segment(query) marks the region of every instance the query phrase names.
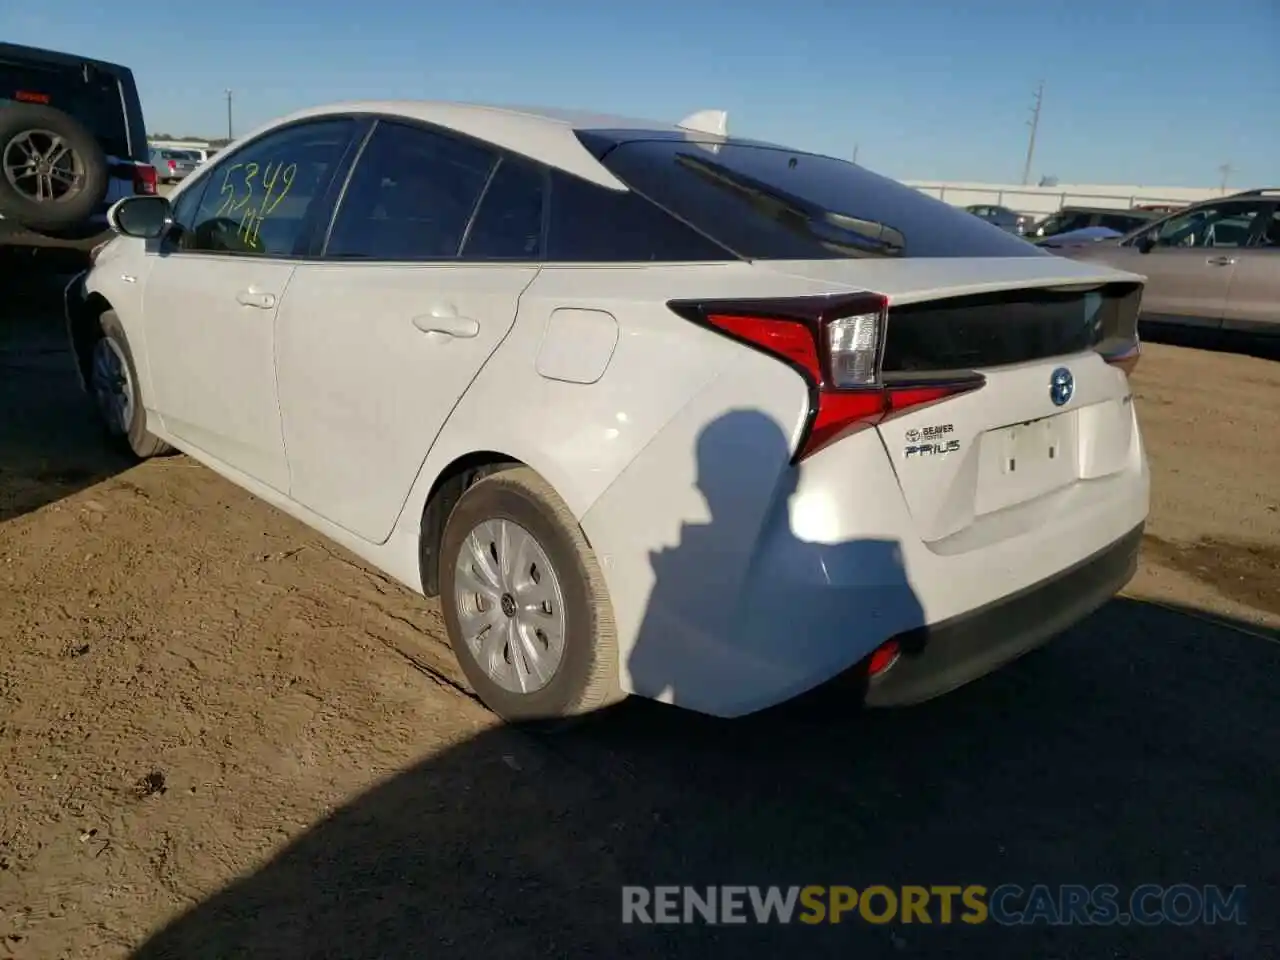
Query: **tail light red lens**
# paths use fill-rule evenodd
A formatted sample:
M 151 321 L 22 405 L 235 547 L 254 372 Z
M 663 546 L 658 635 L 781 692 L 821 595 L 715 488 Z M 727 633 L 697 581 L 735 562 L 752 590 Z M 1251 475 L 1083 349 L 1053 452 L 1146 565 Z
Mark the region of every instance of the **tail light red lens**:
M 899 642 L 891 639 L 880 646 L 869 656 L 867 663 L 867 674 L 870 679 L 882 674 L 895 664 L 901 658 L 901 648 Z
M 135 194 L 144 194 L 153 195 L 157 193 L 157 173 L 153 165 L 141 164 L 134 167 L 133 185 Z
M 870 294 L 845 297 L 818 297 L 771 301 L 673 302 L 668 306 L 679 315 L 711 327 L 789 364 L 809 381 L 811 399 L 809 424 L 795 458 L 797 463 L 850 432 L 882 422 L 887 417 L 982 387 L 984 380 L 979 374 L 969 374 L 954 378 L 898 378 L 886 382 L 881 375 L 880 363 L 888 317 L 888 302 L 884 296 Z

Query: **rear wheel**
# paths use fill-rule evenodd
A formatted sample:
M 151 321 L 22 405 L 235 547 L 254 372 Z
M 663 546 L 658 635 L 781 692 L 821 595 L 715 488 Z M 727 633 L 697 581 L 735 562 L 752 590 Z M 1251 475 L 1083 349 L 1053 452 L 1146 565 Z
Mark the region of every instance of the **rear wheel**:
M 90 355 L 88 387 L 100 421 L 111 440 L 142 460 L 168 452 L 173 448 L 146 430 L 146 416 L 135 366 L 123 328 L 114 312 L 109 310 L 100 317 L 100 334 L 93 344 Z
M 574 516 L 553 489 L 532 469 L 521 467 L 486 476 L 465 491 L 447 521 L 440 553 L 441 600 L 451 645 L 467 678 L 483 703 L 505 719 L 515 721 L 558 719 L 590 712 L 619 698 L 616 630 L 601 569 Z

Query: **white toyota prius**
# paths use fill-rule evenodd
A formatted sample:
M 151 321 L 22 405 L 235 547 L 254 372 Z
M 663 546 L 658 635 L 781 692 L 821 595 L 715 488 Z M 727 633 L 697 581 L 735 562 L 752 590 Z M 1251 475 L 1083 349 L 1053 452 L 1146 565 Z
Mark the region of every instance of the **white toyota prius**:
M 1128 378 L 1139 352 L 1136 323 L 1143 278 L 1052 255 L 970 215 L 848 162 L 728 135 L 724 114 L 705 110 L 675 125 L 552 111 L 422 102 L 357 102 L 306 110 L 265 126 L 226 149 L 171 195 L 124 198 L 110 212 L 116 236 L 66 291 L 67 325 L 83 380 L 107 428 L 140 459 L 176 448 L 313 527 L 424 596 L 439 596 L 454 653 L 482 701 L 511 721 L 587 713 L 632 693 L 727 718 L 767 708 L 832 681 L 867 706 L 915 704 L 973 680 L 1048 640 L 1104 603 L 1133 576 L 1150 479 Z

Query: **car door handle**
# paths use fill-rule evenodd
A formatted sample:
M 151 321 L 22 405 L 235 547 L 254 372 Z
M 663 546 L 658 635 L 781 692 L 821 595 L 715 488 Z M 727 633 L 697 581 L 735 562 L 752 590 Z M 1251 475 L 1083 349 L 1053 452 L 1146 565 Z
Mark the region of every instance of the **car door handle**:
M 1217 256 L 1206 259 L 1206 263 L 1215 266 L 1226 266 L 1236 264 L 1236 258 L 1228 256 Z
M 464 339 L 476 337 L 480 329 L 479 323 L 473 319 L 460 316 L 448 310 L 434 310 L 428 314 L 415 317 L 412 322 L 416 328 L 424 333 Z
M 239 291 L 236 295 L 237 301 L 240 305 L 262 309 L 269 309 L 275 306 L 276 298 L 275 294 L 259 292 L 251 288 Z

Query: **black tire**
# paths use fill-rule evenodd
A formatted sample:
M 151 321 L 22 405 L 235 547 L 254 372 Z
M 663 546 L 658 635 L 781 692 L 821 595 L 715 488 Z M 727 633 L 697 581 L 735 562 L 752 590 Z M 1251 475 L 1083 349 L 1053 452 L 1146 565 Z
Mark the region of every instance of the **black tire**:
M 147 431 L 146 414 L 135 364 L 122 326 L 114 311 L 107 311 L 100 316 L 100 335 L 91 346 L 88 376 L 86 378 L 99 420 L 112 443 L 125 452 L 141 460 L 171 452 L 172 446 Z M 118 418 L 109 415 L 100 394 L 105 385 L 102 381 L 102 370 L 97 366 L 99 349 L 111 350 L 122 363 L 127 373 L 127 382 L 123 387 L 129 398 L 127 413 Z
M 0 108 L 0 215 L 33 231 L 56 231 L 80 224 L 98 211 L 106 196 L 109 184 L 108 164 L 101 146 L 90 131 L 70 115 L 47 106 L 20 104 Z M 42 147 L 50 142 L 45 133 L 59 136 L 69 149 L 68 159 L 80 176 L 78 184 L 66 193 L 51 200 L 37 200 L 29 190 L 30 181 L 24 178 L 17 183 L 10 179 L 9 166 L 19 157 L 20 143 L 31 133 L 33 141 Z
M 440 552 L 440 596 L 449 639 L 462 670 L 481 701 L 502 718 L 513 722 L 558 720 L 591 712 L 622 698 L 618 682 L 618 658 L 615 623 L 601 568 L 576 519 L 552 487 L 530 468 L 518 467 L 494 473 L 466 489 L 447 520 Z M 561 587 L 565 619 L 564 653 L 548 684 L 527 694 L 507 690 L 491 679 L 464 640 L 455 593 L 456 564 L 469 534 L 483 521 L 498 519 L 512 521 L 531 534 L 548 558 Z

